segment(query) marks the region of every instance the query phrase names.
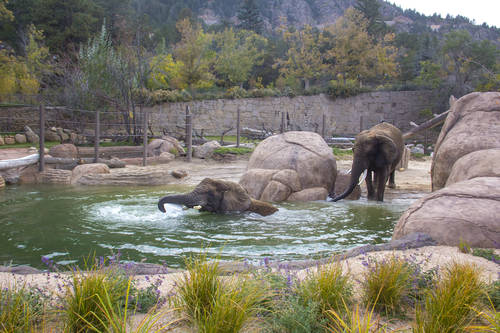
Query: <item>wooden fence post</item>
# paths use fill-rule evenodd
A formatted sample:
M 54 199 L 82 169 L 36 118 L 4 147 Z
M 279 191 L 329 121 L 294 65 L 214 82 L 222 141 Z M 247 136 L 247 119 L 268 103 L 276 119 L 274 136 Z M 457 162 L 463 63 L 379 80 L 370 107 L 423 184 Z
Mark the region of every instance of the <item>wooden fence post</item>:
M 237 138 L 236 147 L 239 147 L 240 145 L 240 109 L 238 105 L 237 112 L 237 123 L 236 127 L 237 133 Z
M 143 166 L 146 166 L 147 162 L 147 152 L 148 136 L 147 131 L 148 115 L 147 111 L 143 111 L 142 105 L 140 105 L 140 111 L 143 117 Z
M 192 158 L 192 117 L 189 110 L 189 106 L 186 106 L 186 132 L 185 136 L 187 151 L 187 162 L 191 162 Z
M 363 121 L 363 115 L 361 115 L 360 118 L 360 132 L 363 131 L 363 124 L 364 126 Z
M 96 112 L 95 137 L 94 154 L 94 163 L 98 163 L 99 153 L 100 133 L 100 112 L 98 109 Z
M 45 166 L 45 112 L 43 104 L 40 104 L 39 109 L 39 124 L 40 128 L 39 133 L 40 134 L 39 141 L 39 171 L 43 173 Z

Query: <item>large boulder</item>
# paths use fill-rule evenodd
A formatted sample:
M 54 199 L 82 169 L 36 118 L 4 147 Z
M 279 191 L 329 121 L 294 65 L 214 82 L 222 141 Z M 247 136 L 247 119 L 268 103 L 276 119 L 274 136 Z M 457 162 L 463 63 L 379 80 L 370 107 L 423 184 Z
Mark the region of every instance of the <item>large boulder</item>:
M 218 141 L 213 140 L 205 143 L 203 145 L 195 147 L 193 152 L 193 156 L 197 158 L 203 159 L 211 157 L 216 149 L 220 148 L 221 146 Z
M 5 144 L 4 140 L 2 136 L 0 136 L 0 146 L 4 145 Z
M 20 133 L 16 134 L 15 135 L 15 139 L 16 143 L 23 144 L 27 142 L 27 139 L 25 135 L 23 134 L 18 134 Z
M 287 200 L 289 196 L 306 189 L 323 187 L 328 194 L 333 191 L 336 175 L 336 162 L 332 150 L 326 143 L 320 135 L 312 132 L 298 132 L 294 131 L 272 136 L 264 140 L 256 147 L 249 160 L 247 172 L 242 176 L 240 183 L 254 199 L 278 202 Z M 300 195 L 301 200 L 307 197 L 315 198 L 323 197 L 323 191 L 321 194 L 312 196 L 306 195 Z
M 147 147 L 147 152 L 148 156 L 159 156 L 163 153 L 167 152 L 172 154 L 177 155 L 184 153 L 184 149 L 176 139 L 168 136 L 164 136 L 160 139 L 155 139 L 150 142 Z
M 437 141 L 435 148 L 431 170 L 432 178 L 432 189 L 437 190 L 445 186 L 448 178 L 455 162 L 463 156 L 475 151 L 494 148 L 500 148 L 500 92 L 490 92 L 482 93 L 476 92 L 464 96 L 453 103 L 444 125 Z
M 58 134 L 56 128 L 52 127 L 53 128 L 49 128 L 45 133 L 45 137 L 44 135 L 45 141 L 54 142 L 61 142 L 61 138 Z
M 473 247 L 497 247 L 500 242 L 500 221 L 499 217 L 500 207 L 500 177 L 479 177 L 450 185 L 418 200 L 402 215 L 394 229 L 393 239 L 399 239 L 414 232 L 422 232 L 431 236 L 438 244 L 456 246 L 462 241 Z
M 71 183 L 72 173 L 70 170 L 56 169 L 47 169 L 40 173 L 40 182 L 44 184 L 69 184 Z
M 52 157 L 63 158 L 70 158 L 74 159 L 78 158 L 78 150 L 76 146 L 72 144 L 60 144 L 50 148 L 49 153 Z
M 324 187 L 318 187 L 314 188 L 310 188 L 295 192 L 290 195 L 287 200 L 289 201 L 296 202 L 320 201 L 321 200 L 323 201 L 327 199 L 328 195 L 328 193 Z
M 5 136 L 4 139 L 5 144 L 8 145 L 12 145 L 16 143 L 15 140 L 16 139 L 12 136 Z
M 457 160 L 454 164 L 446 183 L 447 186 L 466 180 L 478 177 L 500 177 L 500 170 L 499 166 L 500 156 L 500 148 L 496 148 L 494 149 L 488 149 L 476 151 L 463 156 Z
M 109 168 L 106 164 L 102 163 L 92 163 L 90 164 L 86 164 L 80 165 L 74 168 L 72 172 L 71 181 L 72 184 L 78 184 L 80 179 L 84 176 L 89 175 L 103 174 L 107 174 L 111 173 Z
M 6 187 L 5 186 L 5 181 L 1 175 L 0 176 L 0 188 Z

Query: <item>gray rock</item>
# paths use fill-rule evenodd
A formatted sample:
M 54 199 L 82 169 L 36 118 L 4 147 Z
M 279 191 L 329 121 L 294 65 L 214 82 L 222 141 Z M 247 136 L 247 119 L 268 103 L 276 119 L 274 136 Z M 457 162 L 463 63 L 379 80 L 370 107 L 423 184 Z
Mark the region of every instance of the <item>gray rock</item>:
M 23 134 L 17 134 L 16 133 L 15 138 L 16 143 L 23 144 L 27 142 L 27 139 L 25 135 Z
M 30 127 L 26 125 L 24 128 L 25 134 L 28 142 L 33 143 L 39 143 L 39 137 Z
M 193 156 L 197 158 L 203 159 L 211 157 L 215 149 L 222 147 L 221 146 L 217 141 L 213 140 L 206 143 L 200 146 L 198 146 L 194 149 Z
M 4 145 L 5 144 L 3 136 L 0 136 L 0 146 Z

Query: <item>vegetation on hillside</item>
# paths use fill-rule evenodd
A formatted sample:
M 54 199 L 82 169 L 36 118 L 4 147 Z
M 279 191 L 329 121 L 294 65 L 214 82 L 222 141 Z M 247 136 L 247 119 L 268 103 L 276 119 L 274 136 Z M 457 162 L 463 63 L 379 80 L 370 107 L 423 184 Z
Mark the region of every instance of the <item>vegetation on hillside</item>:
M 500 90 L 500 56 L 497 42 L 499 29 L 473 25 L 464 17 L 428 17 L 374 0 L 352 0 L 351 5 L 336 22 L 320 29 L 302 23 L 298 18 L 286 17 L 277 25 L 276 20 L 263 15 L 265 2 L 257 0 L 233 1 L 219 0 L 207 4 L 203 1 L 145 0 L 108 1 L 100 0 L 21 0 L 13 1 L 1 0 L 0 5 L 0 101 L 16 94 L 32 95 L 41 93 L 52 98 L 51 102 L 82 108 L 108 108 L 123 112 L 124 117 L 133 123 L 136 104 L 184 101 L 202 98 L 228 98 L 280 96 L 325 92 L 335 97 L 345 97 L 372 90 L 437 89 L 460 96 L 473 90 Z M 200 17 L 206 18 L 207 8 L 213 11 L 219 22 L 208 26 Z M 400 14 L 412 22 L 403 29 L 391 20 Z M 323 15 L 313 1 L 308 1 L 314 19 Z M 477 29 L 484 29 L 489 39 L 481 39 Z M 437 30 L 432 24 L 443 26 Z

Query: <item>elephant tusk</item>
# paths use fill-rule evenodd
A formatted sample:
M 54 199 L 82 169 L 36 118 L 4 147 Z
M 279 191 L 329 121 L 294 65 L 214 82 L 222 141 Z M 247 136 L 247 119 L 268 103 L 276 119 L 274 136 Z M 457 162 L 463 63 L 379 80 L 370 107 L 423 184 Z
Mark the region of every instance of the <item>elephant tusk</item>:
M 203 207 L 201 205 L 197 205 L 192 207 L 194 208 L 192 209 L 199 210 Z
M 365 169 L 359 182 L 358 185 L 361 185 L 366 178 L 367 176 L 367 171 L 368 173 L 367 169 Z

